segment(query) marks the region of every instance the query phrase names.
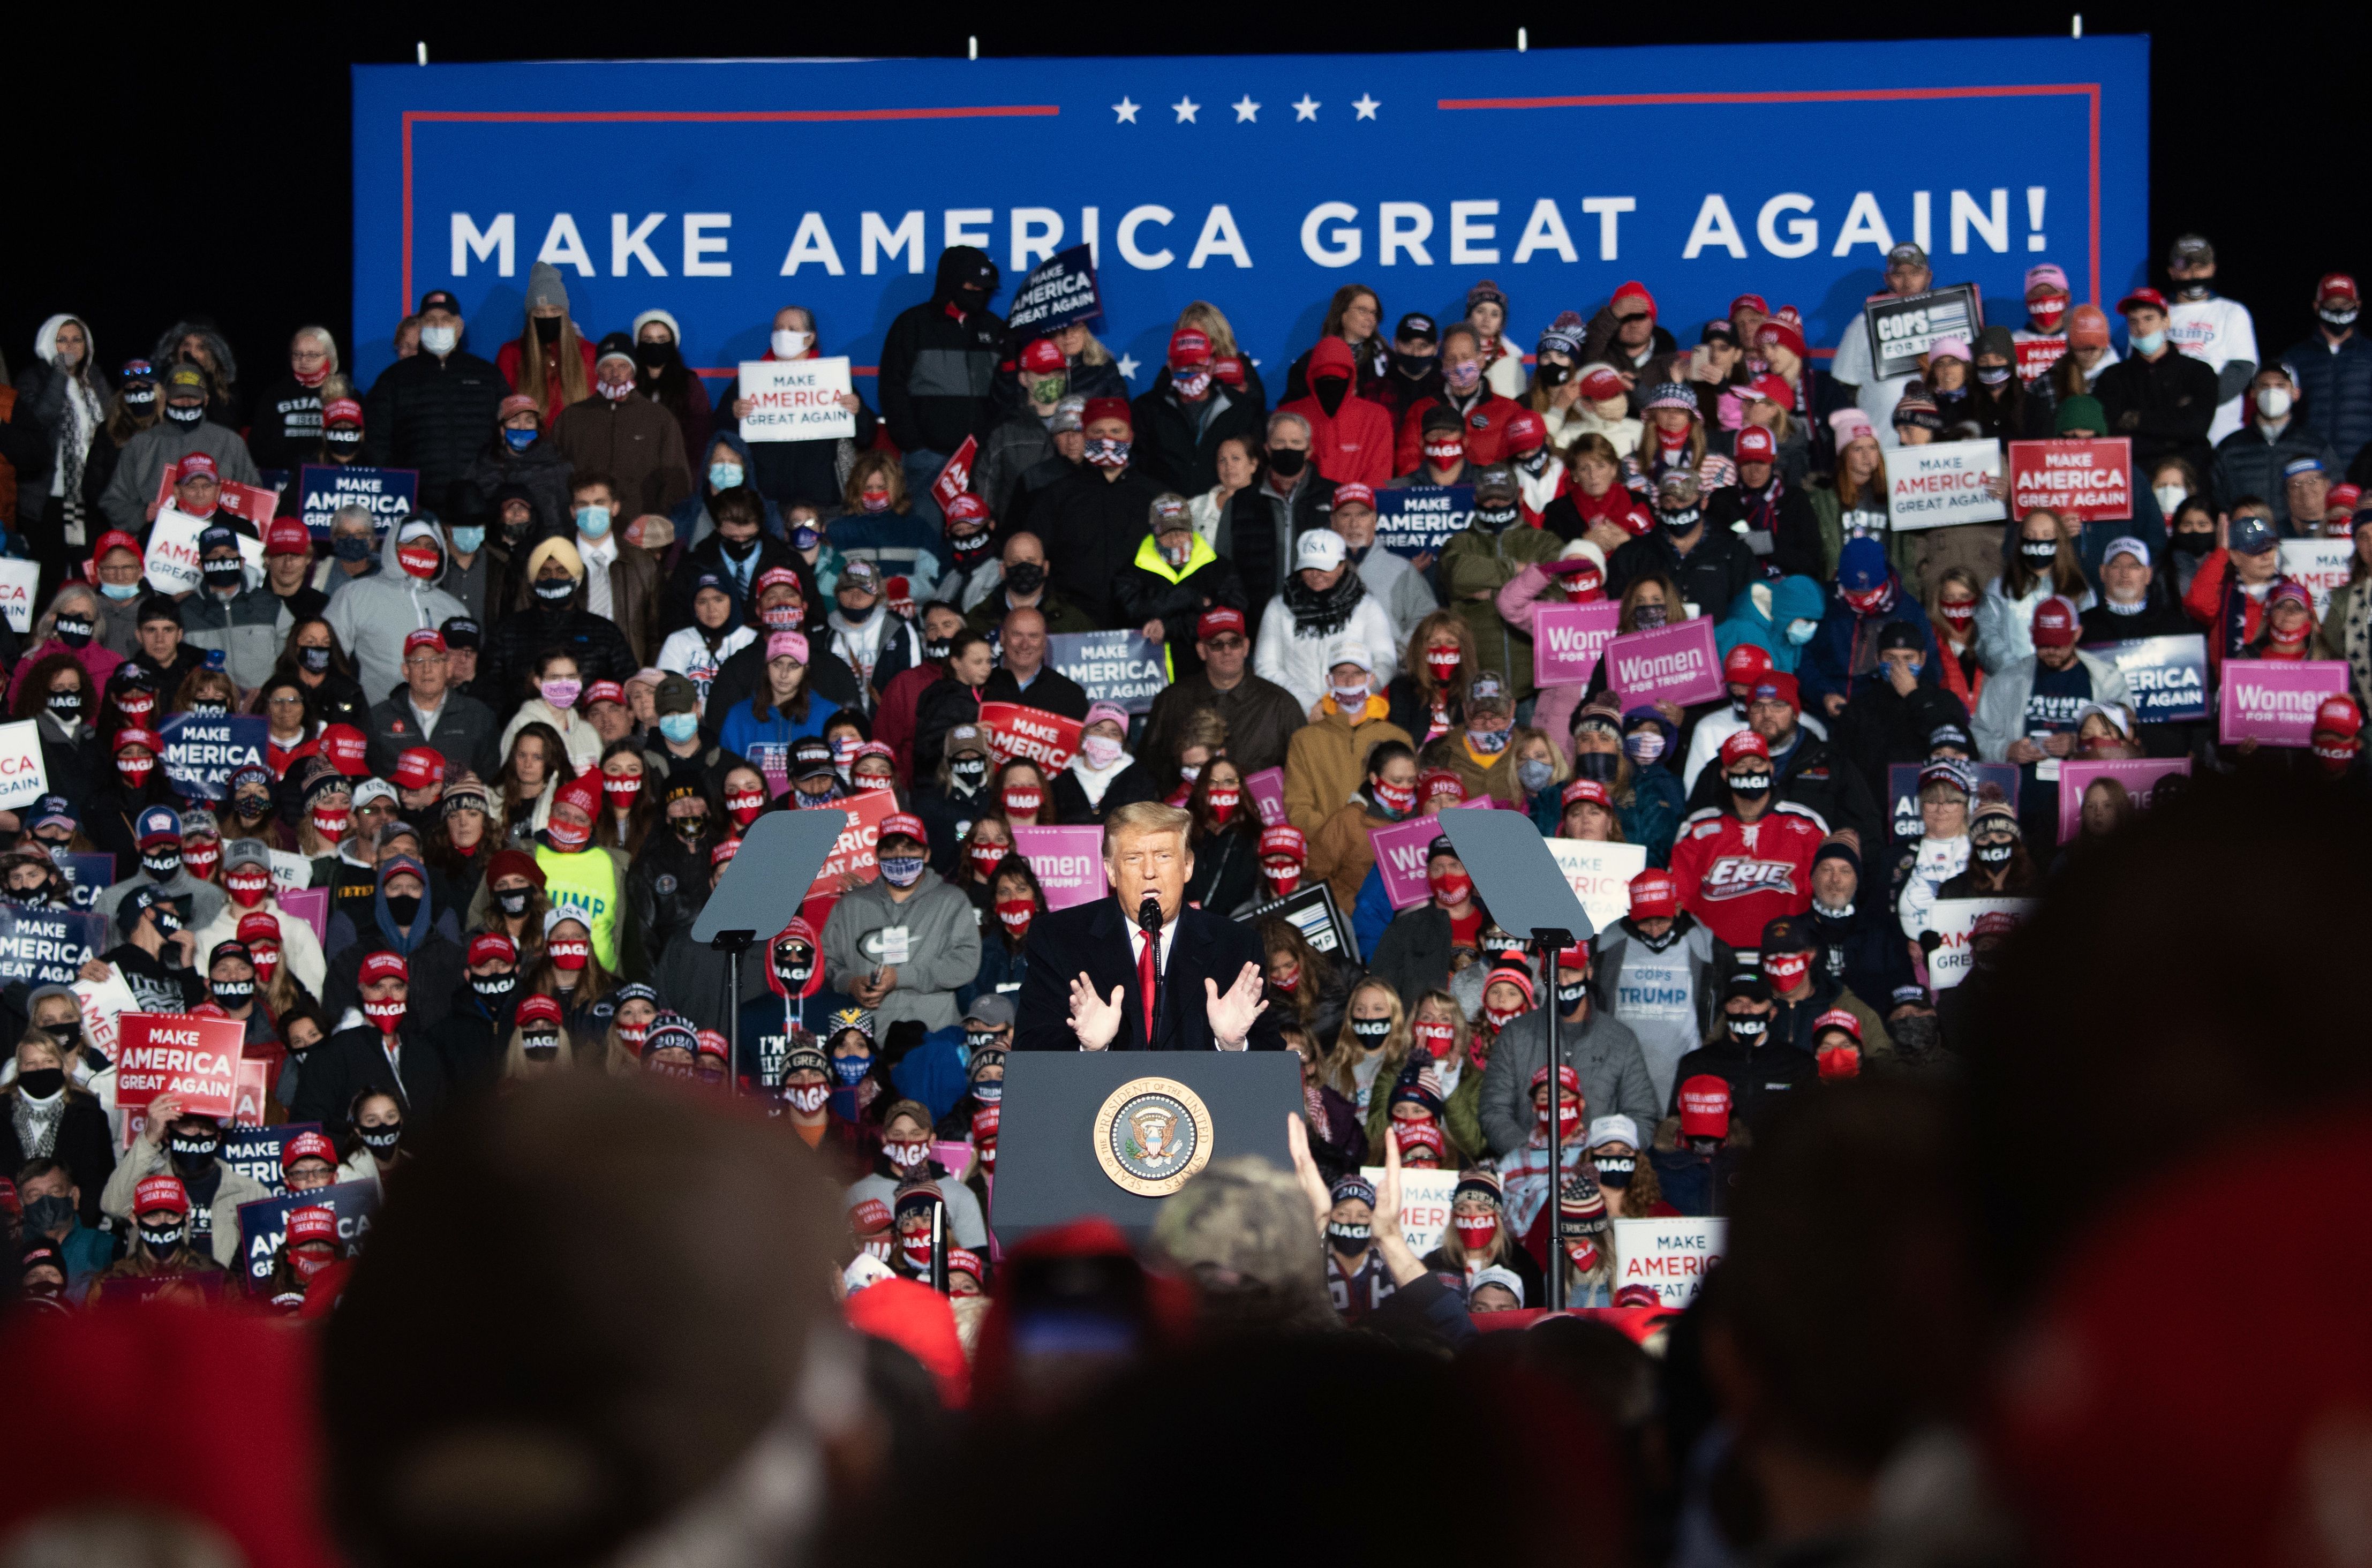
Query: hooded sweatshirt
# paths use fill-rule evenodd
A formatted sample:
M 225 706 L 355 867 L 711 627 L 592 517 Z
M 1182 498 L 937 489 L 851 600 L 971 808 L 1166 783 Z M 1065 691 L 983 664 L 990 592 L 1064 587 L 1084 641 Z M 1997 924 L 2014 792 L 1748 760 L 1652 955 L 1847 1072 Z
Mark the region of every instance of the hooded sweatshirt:
M 242 436 L 209 417 L 186 429 L 168 418 L 136 434 L 125 444 L 100 504 L 110 525 L 145 538 L 149 525 L 148 505 L 155 498 L 166 470 L 192 452 L 204 452 L 215 461 L 221 481 L 250 484 L 260 483 L 260 474 Z
M 742 467 L 742 487 L 761 486 L 760 466 L 750 444 L 732 430 L 715 430 L 700 452 L 686 452 L 693 470 L 693 494 L 674 507 L 669 516 L 675 528 L 677 540 L 689 550 L 716 531 L 708 507 L 720 493 L 709 481 L 709 463 L 715 448 L 721 445 L 732 451 Z M 774 495 L 760 488 L 763 510 L 761 537 L 787 539 L 787 530 Z M 770 447 L 792 443 L 768 443 Z
M 878 382 L 883 412 L 894 442 L 903 452 L 952 454 L 969 436 L 986 439 L 1000 417 L 992 397 L 1006 332 L 1005 321 L 984 308 L 959 313 L 955 296 L 959 281 L 994 273 L 994 263 L 977 248 L 959 245 L 941 251 L 931 298 L 899 314 L 883 341 Z
M 1311 393 L 1285 404 L 1276 412 L 1294 413 L 1308 422 L 1311 436 L 1310 460 L 1321 477 L 1336 483 L 1359 482 L 1379 489 L 1392 477 L 1394 435 L 1390 413 L 1379 404 L 1355 396 L 1356 368 L 1354 349 L 1342 339 L 1331 334 L 1321 337 L 1310 354 Z M 1343 377 L 1343 396 L 1331 412 L 1327 410 L 1316 389 L 1317 378 L 1333 376 Z
M 1810 621 L 1816 633 L 1825 608 L 1821 585 L 1811 577 L 1791 574 L 1773 583 L 1756 583 L 1732 600 L 1728 613 L 1716 630 L 1717 650 L 1724 656 L 1740 644 L 1753 644 L 1770 655 L 1773 669 L 1783 673 L 1796 674 L 1802 645 L 1786 637 L 1786 628 L 1796 620 Z
M 325 616 L 343 646 L 355 657 L 359 679 L 370 704 L 380 703 L 402 681 L 402 643 L 413 629 L 434 629 L 468 612 L 460 600 L 437 587 L 450 564 L 437 526 L 416 518 L 389 531 L 381 551 L 379 573 L 352 580 L 332 601 Z M 435 548 L 438 563 L 433 575 L 424 580 L 404 570 L 398 554 L 401 546 L 423 542 Z
M 876 1028 L 886 1035 L 890 1025 L 910 1018 L 919 1019 L 927 1030 L 948 1028 L 960 1023 L 957 990 L 975 978 L 981 963 L 981 936 L 970 898 L 926 867 L 905 901 L 893 900 L 887 884 L 877 879 L 841 898 L 827 921 L 820 945 L 831 985 L 844 991 L 853 981 L 883 966 L 885 953 L 895 950 L 901 931 L 909 961 L 897 966 L 896 983 L 876 1012 Z

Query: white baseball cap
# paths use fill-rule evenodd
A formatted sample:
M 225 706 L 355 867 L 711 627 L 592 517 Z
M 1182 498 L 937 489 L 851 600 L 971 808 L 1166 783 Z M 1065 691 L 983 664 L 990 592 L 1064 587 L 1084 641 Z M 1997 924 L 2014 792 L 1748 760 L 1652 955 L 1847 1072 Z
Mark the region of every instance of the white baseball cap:
M 1628 1144 L 1635 1150 L 1642 1146 L 1637 1125 L 1634 1119 L 1625 1114 L 1612 1114 L 1590 1120 L 1587 1129 L 1587 1145 L 1592 1148 L 1617 1142 Z
M 1357 641 L 1347 641 L 1337 645 L 1331 652 L 1327 666 L 1329 669 L 1343 664 L 1355 665 L 1371 676 L 1375 673 L 1373 656 L 1365 644 Z
M 1343 565 L 1346 558 L 1346 544 L 1341 536 L 1330 528 L 1315 528 L 1302 534 L 1296 544 L 1296 569 L 1332 570 Z

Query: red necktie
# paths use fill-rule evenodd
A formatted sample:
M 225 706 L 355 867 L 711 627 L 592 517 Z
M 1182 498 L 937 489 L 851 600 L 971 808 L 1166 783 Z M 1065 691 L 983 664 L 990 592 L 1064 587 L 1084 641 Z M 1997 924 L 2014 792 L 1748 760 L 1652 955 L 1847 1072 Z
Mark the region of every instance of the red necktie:
M 1157 993 L 1156 968 L 1156 949 L 1157 935 L 1143 934 L 1144 944 L 1140 958 L 1139 971 L 1145 1017 L 1146 1044 L 1149 1049 L 1153 1040 Z

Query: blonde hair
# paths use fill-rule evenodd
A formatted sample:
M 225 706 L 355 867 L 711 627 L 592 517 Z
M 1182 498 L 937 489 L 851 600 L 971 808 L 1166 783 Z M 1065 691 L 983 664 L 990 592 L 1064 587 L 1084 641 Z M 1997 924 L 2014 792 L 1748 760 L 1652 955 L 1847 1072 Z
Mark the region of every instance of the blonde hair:
M 1203 331 L 1210 340 L 1214 356 L 1234 355 L 1239 353 L 1236 338 L 1226 316 L 1215 305 L 1199 299 L 1191 302 L 1182 309 L 1177 322 L 1178 329 L 1192 326 Z
M 1364 993 L 1373 992 L 1387 999 L 1390 1027 L 1386 1038 L 1381 1064 L 1374 1082 L 1388 1093 L 1413 1045 L 1413 1037 L 1405 1010 L 1396 990 L 1389 982 L 1371 976 L 1355 983 L 1345 999 L 1343 1018 L 1335 1041 L 1320 1066 L 1321 1081 L 1355 1103 L 1356 1083 L 1353 1069 L 1360 1054 L 1355 1035 L 1352 1032 L 1350 1009 Z
M 505 1052 L 501 1076 L 506 1082 L 535 1079 L 542 1076 L 570 1071 L 575 1064 L 571 1040 L 564 1024 L 559 1033 L 560 1047 L 557 1055 L 549 1063 L 537 1063 L 525 1055 L 523 1030 L 514 1026 Z
M 1134 801 L 1115 808 L 1106 819 L 1102 839 L 1102 853 L 1110 856 L 1122 833 L 1175 832 L 1182 845 L 1187 842 L 1193 820 L 1192 813 L 1182 808 L 1169 807 L 1158 801 Z
M 890 513 L 903 515 L 911 509 L 911 499 L 899 459 L 878 451 L 868 451 L 856 459 L 852 466 L 843 487 L 843 500 L 846 510 L 853 513 L 862 512 L 861 499 L 866 480 L 878 473 L 886 480 Z

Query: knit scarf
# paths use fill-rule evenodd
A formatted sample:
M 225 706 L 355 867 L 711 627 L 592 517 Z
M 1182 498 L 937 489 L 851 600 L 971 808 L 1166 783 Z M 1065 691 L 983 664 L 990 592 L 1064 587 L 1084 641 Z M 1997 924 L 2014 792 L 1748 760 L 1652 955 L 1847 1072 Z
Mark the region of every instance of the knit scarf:
M 64 541 L 79 547 L 88 543 L 82 485 L 86 459 L 103 414 L 97 392 L 79 376 L 67 375 L 64 413 L 56 447 L 57 492 L 62 502 Z
M 1359 603 L 1366 598 L 1366 588 L 1357 572 L 1346 569 L 1332 587 L 1322 592 L 1311 590 L 1299 572 L 1288 575 L 1282 594 L 1285 605 L 1294 614 L 1296 636 L 1331 636 L 1342 631 L 1349 622 Z
M 51 1097 L 46 1104 L 40 1104 L 20 1089 L 13 1098 L 13 1125 L 26 1159 L 49 1157 L 53 1154 L 56 1136 L 65 1105 L 64 1089 Z

